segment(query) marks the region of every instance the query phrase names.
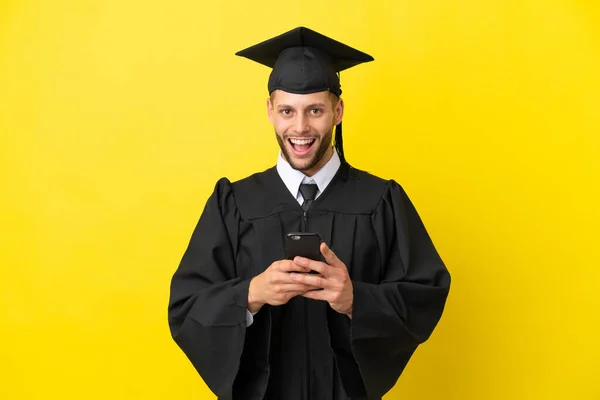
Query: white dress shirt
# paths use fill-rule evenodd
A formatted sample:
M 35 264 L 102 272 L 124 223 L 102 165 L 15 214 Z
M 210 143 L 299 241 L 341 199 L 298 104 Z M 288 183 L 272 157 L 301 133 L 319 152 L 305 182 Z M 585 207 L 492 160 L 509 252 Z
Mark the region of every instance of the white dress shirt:
M 301 206 L 304 200 L 299 190 L 301 184 L 317 184 L 318 190 L 315 198 L 316 200 L 329 184 L 339 169 L 341 162 L 337 153 L 334 149 L 331 159 L 316 173 L 310 177 L 306 176 L 302 172 L 292 168 L 288 162 L 283 157 L 280 152 L 277 165 L 277 172 L 292 195 L 296 198 Z
M 301 206 L 304 200 L 299 190 L 301 184 L 317 184 L 318 190 L 314 200 L 316 200 L 329 184 L 339 169 L 341 162 L 336 150 L 334 149 L 333 154 L 329 161 L 316 173 L 310 177 L 306 176 L 302 172 L 295 169 L 285 160 L 280 151 L 276 168 L 280 177 L 290 192 L 297 200 Z M 247 311 L 246 322 L 246 326 L 250 326 L 253 322 L 254 313 Z

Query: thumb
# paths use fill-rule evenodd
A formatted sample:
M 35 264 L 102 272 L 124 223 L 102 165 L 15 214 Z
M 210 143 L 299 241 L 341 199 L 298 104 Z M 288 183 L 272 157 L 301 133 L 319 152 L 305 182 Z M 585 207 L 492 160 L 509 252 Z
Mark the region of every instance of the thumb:
M 329 247 L 324 241 L 322 244 L 321 242 L 320 250 L 326 261 L 330 266 L 336 266 L 339 262 L 339 260 L 334 252 Z

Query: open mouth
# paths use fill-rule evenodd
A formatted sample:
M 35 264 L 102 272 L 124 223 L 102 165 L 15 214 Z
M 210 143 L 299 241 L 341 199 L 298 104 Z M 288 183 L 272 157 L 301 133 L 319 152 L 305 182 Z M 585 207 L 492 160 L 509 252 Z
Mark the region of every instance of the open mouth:
M 291 138 L 287 140 L 290 144 L 294 153 L 294 155 L 299 156 L 303 156 L 309 153 L 316 141 L 316 138 L 305 138 L 301 139 L 297 138 Z

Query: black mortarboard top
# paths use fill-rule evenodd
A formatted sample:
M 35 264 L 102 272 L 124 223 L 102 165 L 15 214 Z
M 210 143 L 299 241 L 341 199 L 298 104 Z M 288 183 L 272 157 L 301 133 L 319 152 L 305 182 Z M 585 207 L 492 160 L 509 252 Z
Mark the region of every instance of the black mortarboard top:
M 268 83 L 269 94 L 278 89 L 287 92 L 297 94 L 306 94 L 324 91 L 330 91 L 339 97 L 342 93 L 339 76 L 339 72 L 365 62 L 369 62 L 375 60 L 371 56 L 305 27 L 298 27 L 294 29 L 240 51 L 235 54 L 272 68 Z M 336 126 L 335 145 L 342 162 L 345 163 L 342 138 L 342 129 L 341 123 Z
M 327 90 L 339 96 L 341 95 L 339 72 L 365 62 L 374 61 L 373 57 L 360 51 L 305 27 L 299 27 L 285 33 L 252 46 L 235 54 L 244 57 L 269 67 L 273 69 L 270 75 L 268 85 L 269 94 L 278 89 L 295 94 L 308 94 Z

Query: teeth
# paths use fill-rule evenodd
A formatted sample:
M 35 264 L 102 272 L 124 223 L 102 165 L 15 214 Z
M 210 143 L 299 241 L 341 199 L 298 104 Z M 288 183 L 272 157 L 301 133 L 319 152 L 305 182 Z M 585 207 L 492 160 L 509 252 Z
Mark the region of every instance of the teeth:
M 306 145 L 310 144 L 315 140 L 313 139 L 290 139 L 291 142 L 296 145 Z

